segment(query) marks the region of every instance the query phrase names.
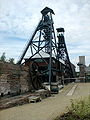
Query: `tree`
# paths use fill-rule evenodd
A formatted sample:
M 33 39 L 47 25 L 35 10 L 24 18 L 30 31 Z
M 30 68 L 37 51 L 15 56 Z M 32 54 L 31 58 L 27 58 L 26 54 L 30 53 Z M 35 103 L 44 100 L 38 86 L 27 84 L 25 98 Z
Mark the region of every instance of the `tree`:
M 13 64 L 14 64 L 14 58 L 9 58 L 9 62 Z
M 0 58 L 1 61 L 5 62 L 6 60 L 5 52 L 3 52 L 2 56 Z

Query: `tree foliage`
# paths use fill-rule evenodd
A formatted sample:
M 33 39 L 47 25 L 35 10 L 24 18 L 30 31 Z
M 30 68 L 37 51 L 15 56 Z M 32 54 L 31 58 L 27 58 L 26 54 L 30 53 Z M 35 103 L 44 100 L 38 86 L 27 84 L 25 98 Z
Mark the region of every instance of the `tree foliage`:
M 5 52 L 3 52 L 2 56 L 0 58 L 1 61 L 5 62 L 6 60 Z
M 14 64 L 14 58 L 9 58 L 9 60 L 7 60 L 5 54 L 7 53 L 3 52 L 0 58 L 0 61 L 4 62 L 8 61 L 10 63 Z
M 14 58 L 9 58 L 9 62 L 13 64 L 14 64 Z

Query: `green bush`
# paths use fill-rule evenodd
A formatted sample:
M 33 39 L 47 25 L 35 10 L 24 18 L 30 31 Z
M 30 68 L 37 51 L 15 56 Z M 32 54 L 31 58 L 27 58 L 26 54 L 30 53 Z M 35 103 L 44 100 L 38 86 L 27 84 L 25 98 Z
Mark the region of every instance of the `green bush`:
M 79 100 L 71 100 L 71 105 L 68 109 L 68 112 L 59 117 L 58 117 L 54 120 L 90 120 L 90 96 L 87 98 L 82 99 L 82 98 Z

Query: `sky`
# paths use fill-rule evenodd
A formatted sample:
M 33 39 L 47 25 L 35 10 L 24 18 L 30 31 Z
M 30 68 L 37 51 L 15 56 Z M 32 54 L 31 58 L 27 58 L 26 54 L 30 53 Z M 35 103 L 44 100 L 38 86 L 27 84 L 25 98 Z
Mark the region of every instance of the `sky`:
M 55 13 L 55 15 L 53 15 L 54 25 L 55 29 L 59 27 L 64 27 L 65 31 L 65 40 L 67 47 L 70 60 L 77 68 L 78 70 L 77 64 L 79 61 L 79 56 L 85 56 L 86 61 L 86 65 L 89 65 L 90 63 L 90 0 L 0 0 L 0 57 L 4 51 L 6 54 L 7 59 L 12 58 L 14 58 L 16 62 L 17 61 L 22 53 L 30 37 L 38 23 L 41 18 L 41 14 L 40 11 L 47 6 L 48 7 L 50 7 Z

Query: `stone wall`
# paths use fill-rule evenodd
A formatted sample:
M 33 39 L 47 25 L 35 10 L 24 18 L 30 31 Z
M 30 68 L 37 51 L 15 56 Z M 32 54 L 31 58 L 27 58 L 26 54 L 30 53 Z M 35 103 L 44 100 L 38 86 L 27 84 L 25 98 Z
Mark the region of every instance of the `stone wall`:
M 30 79 L 29 72 L 29 70 L 27 66 L 21 66 L 12 64 L 5 62 L 0 62 L 0 95 L 4 96 L 3 95 L 11 94 L 15 94 L 24 93 L 29 91 L 33 89 L 32 86 Z

